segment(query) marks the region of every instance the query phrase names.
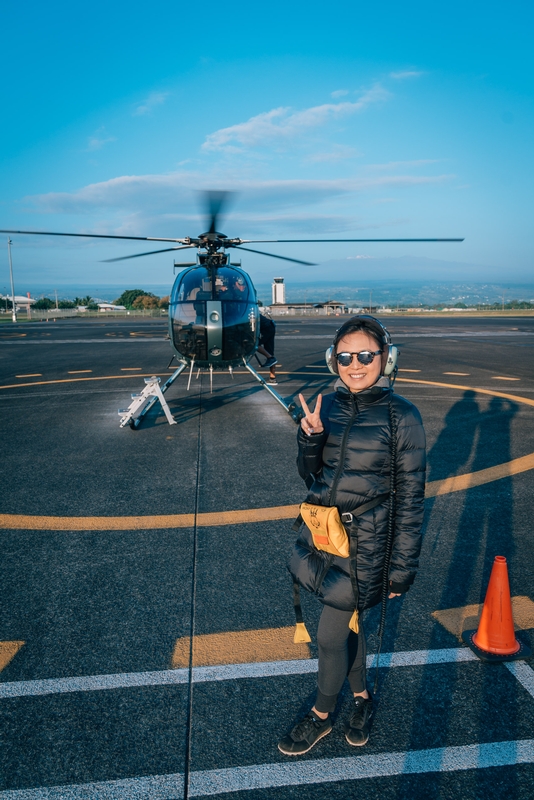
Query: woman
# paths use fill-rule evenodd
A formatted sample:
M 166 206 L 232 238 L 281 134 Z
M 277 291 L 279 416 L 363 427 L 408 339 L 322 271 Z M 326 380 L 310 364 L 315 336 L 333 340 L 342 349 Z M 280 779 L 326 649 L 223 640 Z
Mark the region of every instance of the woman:
M 315 549 L 311 535 L 305 525 L 298 539 L 289 566 L 294 579 L 303 587 L 317 594 L 324 606 L 318 628 L 318 690 L 313 708 L 278 744 L 279 750 L 288 755 L 302 755 L 332 730 L 331 716 L 346 676 L 354 696 L 353 712 L 345 729 L 346 741 L 353 746 L 363 746 L 369 738 L 369 723 L 373 713 L 373 700 L 366 686 L 366 645 L 361 623 L 357 635 L 348 627 L 356 607 L 360 613 L 381 601 L 387 536 L 393 423 L 396 446 L 394 535 L 388 574 L 389 599 L 407 592 L 416 574 L 421 543 L 425 474 L 425 437 L 420 414 L 413 404 L 393 393 L 392 382 L 396 368 L 396 350 L 385 327 L 373 317 L 362 315 L 349 320 L 339 330 L 327 355 L 330 368 L 340 375 L 334 393 L 318 398 L 314 411 L 310 410 L 300 394 L 304 415 L 298 434 L 298 468 L 309 489 L 306 502 L 323 506 L 337 506 L 340 514 L 355 513 L 349 531 L 357 548 L 355 558 L 332 557 Z M 358 515 L 357 509 L 364 505 L 369 509 Z

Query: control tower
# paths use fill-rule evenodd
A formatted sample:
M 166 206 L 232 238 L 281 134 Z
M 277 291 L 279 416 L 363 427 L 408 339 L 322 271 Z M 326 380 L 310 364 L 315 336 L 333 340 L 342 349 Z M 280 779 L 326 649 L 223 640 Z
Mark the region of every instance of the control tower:
M 273 279 L 272 290 L 272 301 L 273 305 L 286 303 L 284 277 L 276 277 Z

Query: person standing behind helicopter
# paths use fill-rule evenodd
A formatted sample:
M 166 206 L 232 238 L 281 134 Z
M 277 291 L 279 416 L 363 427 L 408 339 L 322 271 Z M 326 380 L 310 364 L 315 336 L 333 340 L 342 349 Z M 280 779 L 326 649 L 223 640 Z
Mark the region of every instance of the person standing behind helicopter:
M 269 368 L 269 378 L 271 384 L 276 384 L 276 378 L 275 367 L 277 363 L 277 359 L 274 355 L 276 329 L 276 325 L 266 310 L 260 308 L 260 334 L 258 352 L 265 356 L 267 360 L 263 365 L 263 368 Z
M 385 327 L 373 317 L 362 315 L 346 322 L 339 330 L 327 355 L 327 364 L 339 376 L 334 393 L 318 398 L 313 412 L 300 394 L 304 414 L 298 434 L 298 468 L 309 489 L 306 501 L 317 506 L 337 507 L 350 536 L 350 557 L 332 556 L 315 548 L 310 532 L 305 525 L 295 546 L 288 568 L 297 583 L 317 595 L 323 605 L 317 633 L 318 655 L 318 690 L 313 708 L 277 745 L 285 755 L 302 755 L 333 730 L 330 715 L 335 709 L 339 693 L 347 677 L 354 699 L 353 711 L 345 728 L 345 738 L 351 746 L 363 746 L 368 741 L 374 701 L 366 686 L 366 643 L 361 616 L 362 612 L 384 600 L 383 587 L 388 586 L 390 599 L 407 592 L 414 579 L 418 567 L 424 506 L 425 464 L 425 436 L 420 414 L 413 404 L 394 393 L 389 375 L 394 376 L 397 354 Z M 388 573 L 383 575 L 389 546 L 391 550 Z M 395 478 L 394 499 L 389 492 L 392 473 Z M 358 507 L 368 507 L 358 515 Z M 390 516 L 390 502 L 395 502 Z

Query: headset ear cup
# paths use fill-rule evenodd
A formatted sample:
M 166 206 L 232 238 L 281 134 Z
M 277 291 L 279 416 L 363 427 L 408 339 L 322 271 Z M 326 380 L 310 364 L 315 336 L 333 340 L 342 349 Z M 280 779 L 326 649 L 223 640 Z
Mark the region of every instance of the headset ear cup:
M 383 373 L 385 376 L 389 376 L 395 371 L 397 363 L 398 355 L 398 348 L 393 345 L 388 345 L 387 350 L 387 354 L 384 368 Z
M 329 370 L 332 374 L 338 375 L 337 362 L 334 356 L 334 346 L 332 345 L 326 350 L 325 357 L 326 363 Z

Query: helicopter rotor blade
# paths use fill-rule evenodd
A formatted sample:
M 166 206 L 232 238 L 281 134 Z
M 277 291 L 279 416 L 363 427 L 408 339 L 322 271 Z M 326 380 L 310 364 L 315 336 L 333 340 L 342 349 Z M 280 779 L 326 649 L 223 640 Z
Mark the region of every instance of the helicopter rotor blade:
M 120 257 L 109 259 L 104 260 L 100 263 L 108 263 L 140 257 L 156 254 L 186 249 L 189 249 L 197 245 L 192 244 L 190 245 L 186 245 L 153 251 Z
M 18 234 L 27 235 L 39 235 L 62 236 L 86 238 L 113 239 L 135 240 L 144 241 L 175 242 L 185 242 L 184 238 L 171 238 L 149 237 L 114 235 L 93 234 L 85 233 L 75 233 L 40 231 L 14 230 L 6 230 L 0 229 L 0 233 Z
M 363 243 L 376 242 L 459 242 L 463 242 L 465 238 L 403 238 L 375 239 L 368 238 L 364 239 L 320 239 L 306 240 L 302 239 L 280 240 L 240 240 L 244 243 L 314 243 L 357 242 Z
M 208 190 L 204 194 L 209 225 L 207 233 L 217 233 L 217 221 L 222 212 L 222 210 L 228 203 L 229 198 L 232 192 L 226 191 L 222 191 Z
M 278 255 L 261 251 L 254 250 L 249 248 L 233 245 L 234 249 L 242 250 L 250 252 L 291 262 L 309 266 L 315 266 L 316 264 L 312 262 L 308 262 L 301 260 Z

